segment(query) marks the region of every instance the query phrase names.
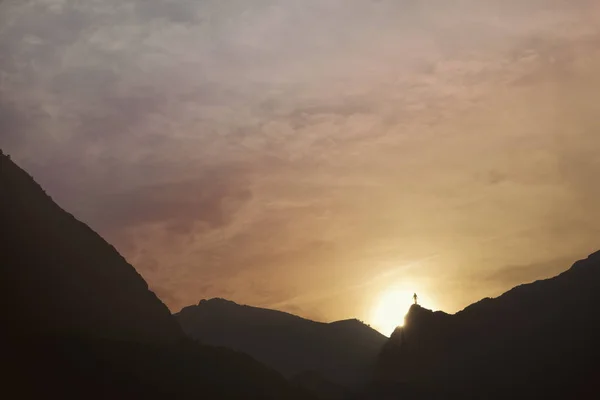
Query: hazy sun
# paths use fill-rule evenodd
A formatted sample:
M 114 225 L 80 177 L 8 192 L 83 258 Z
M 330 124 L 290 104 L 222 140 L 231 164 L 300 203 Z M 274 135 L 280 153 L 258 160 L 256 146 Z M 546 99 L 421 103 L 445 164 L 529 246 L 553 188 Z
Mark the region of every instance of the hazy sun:
M 413 296 L 414 292 L 408 290 L 397 288 L 391 288 L 381 293 L 372 311 L 371 320 L 373 326 L 383 334 L 389 336 L 393 332 L 396 327 L 403 325 L 405 316 L 413 302 Z M 424 304 L 427 308 L 432 308 L 427 299 L 422 298 L 423 294 L 417 292 L 419 299 L 419 304 Z

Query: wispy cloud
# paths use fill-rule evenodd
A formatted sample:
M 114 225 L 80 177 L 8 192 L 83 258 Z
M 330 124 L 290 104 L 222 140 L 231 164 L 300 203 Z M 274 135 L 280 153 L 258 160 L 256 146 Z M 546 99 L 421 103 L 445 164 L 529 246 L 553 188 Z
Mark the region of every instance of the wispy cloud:
M 573 258 L 594 249 L 600 223 L 597 152 L 600 147 L 597 94 L 600 89 L 600 7 L 596 1 L 479 1 L 315 0 L 205 1 L 107 0 L 6 0 L 0 3 L 0 145 L 35 175 L 56 200 L 117 244 L 174 311 L 205 297 L 222 295 L 242 302 L 316 309 L 305 302 L 317 302 L 325 319 L 363 312 L 359 304 L 380 289 L 380 281 L 419 281 L 439 294 L 440 302 L 450 311 L 515 281 L 500 272 L 508 265 L 541 265 L 548 260 Z M 499 284 L 482 281 L 472 271 L 498 272 Z M 429 254 L 442 255 L 415 268 L 401 269 Z M 462 290 L 467 284 L 477 286 L 467 294 Z

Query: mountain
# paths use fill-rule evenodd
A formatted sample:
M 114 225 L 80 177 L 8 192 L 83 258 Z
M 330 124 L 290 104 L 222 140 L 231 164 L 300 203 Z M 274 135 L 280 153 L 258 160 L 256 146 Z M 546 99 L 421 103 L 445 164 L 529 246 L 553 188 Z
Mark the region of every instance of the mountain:
M 2 365 L 2 394 L 18 398 L 40 398 L 45 397 L 103 399 L 303 399 L 311 397 L 292 385 L 281 375 L 244 354 L 230 350 L 201 345 L 187 338 L 165 305 L 151 292 L 142 277 L 118 253 L 114 248 L 88 227 L 60 208 L 27 173 L 0 151 L 0 314 L 2 318 L 1 340 L 3 344 Z
M 370 379 L 370 374 L 379 353 L 387 338 L 358 320 L 348 320 L 329 323 L 316 322 L 283 312 L 237 304 L 223 299 L 201 300 L 198 305 L 186 307 L 175 315 L 183 329 L 189 336 L 207 344 L 226 347 L 244 352 L 289 377 L 311 372 L 313 376 L 320 376 L 335 385 L 350 387 L 358 386 Z
M 342 386 L 334 383 L 324 377 L 315 371 L 305 371 L 290 378 L 290 382 L 298 387 L 307 391 L 315 396 L 318 400 L 342 400 L 350 398 L 351 392 Z
M 2 203 L 0 207 L 0 225 L 4 234 L 0 245 L 3 267 L 0 273 L 2 295 L 7 301 L 3 302 L 0 309 L 8 327 L 32 334 L 50 334 L 75 333 L 111 339 L 130 340 L 151 343 L 172 343 L 183 338 L 183 333 L 165 305 L 149 290 L 147 284 L 131 265 L 109 244 L 88 227 L 60 208 L 26 172 L 21 169 L 6 156 L 0 156 L 0 191 L 2 195 Z
M 406 317 L 404 327 L 396 329 L 380 353 L 373 393 L 402 396 L 406 398 L 539 398 L 546 396 L 569 398 L 587 398 L 592 393 L 599 394 L 596 382 L 600 372 L 598 361 L 600 354 L 600 251 L 576 263 L 567 271 L 553 278 L 519 286 L 495 299 L 486 298 L 453 315 L 428 310 L 416 305 L 412 307 Z

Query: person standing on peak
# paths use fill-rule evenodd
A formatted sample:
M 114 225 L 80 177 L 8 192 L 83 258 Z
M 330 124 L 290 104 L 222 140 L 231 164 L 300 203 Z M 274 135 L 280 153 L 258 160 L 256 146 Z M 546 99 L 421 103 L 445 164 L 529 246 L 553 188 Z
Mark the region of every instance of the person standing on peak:
M 414 304 L 417 305 L 418 301 L 418 297 L 416 293 L 415 292 L 413 296 Z

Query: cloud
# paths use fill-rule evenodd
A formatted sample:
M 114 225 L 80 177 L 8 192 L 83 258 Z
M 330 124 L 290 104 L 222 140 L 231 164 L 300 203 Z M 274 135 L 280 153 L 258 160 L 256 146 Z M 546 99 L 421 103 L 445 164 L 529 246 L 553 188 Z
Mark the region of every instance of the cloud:
M 142 187 L 106 195 L 97 200 L 100 205 L 93 221 L 94 225 L 105 230 L 117 229 L 122 226 L 137 226 L 156 223 L 165 223 L 170 231 L 181 234 L 189 233 L 195 223 L 205 223 L 208 229 L 217 229 L 232 222 L 233 217 L 238 209 L 251 198 L 252 194 L 243 179 L 243 174 L 229 167 L 222 170 L 203 170 L 195 180 L 178 182 L 171 182 Z
M 56 200 L 107 237 L 131 260 L 172 309 L 197 302 L 200 296 L 232 297 L 240 302 L 298 307 L 310 314 L 320 307 L 326 320 L 346 313 L 382 285 L 359 285 L 382 275 L 391 280 L 427 282 L 426 274 L 450 281 L 432 284 L 449 312 L 499 287 L 489 280 L 469 296 L 460 292 L 475 271 L 506 271 L 502 284 L 554 270 L 544 260 L 575 258 L 593 248 L 600 217 L 596 205 L 600 197 L 594 178 L 600 173 L 595 152 L 599 145 L 597 119 L 600 7 L 593 1 L 572 2 L 443 0 L 216 1 L 103 0 L 69 1 L 30 0 L 0 2 L 0 145 L 35 176 Z M 441 256 L 418 268 L 401 268 L 432 254 Z M 510 265 L 541 265 L 514 272 Z

